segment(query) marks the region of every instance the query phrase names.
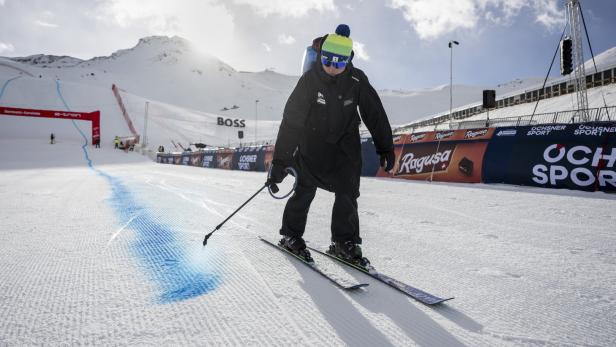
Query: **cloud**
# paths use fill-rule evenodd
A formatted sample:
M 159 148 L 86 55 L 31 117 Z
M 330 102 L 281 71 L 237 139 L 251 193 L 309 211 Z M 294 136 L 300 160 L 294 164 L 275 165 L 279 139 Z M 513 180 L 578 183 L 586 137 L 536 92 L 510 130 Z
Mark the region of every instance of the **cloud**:
M 370 60 L 370 56 L 368 54 L 364 44 L 356 41 L 354 41 L 353 44 L 353 50 L 355 54 L 355 57 L 365 61 L 369 61 Z
M 410 23 L 421 39 L 427 40 L 434 39 L 457 29 L 469 29 L 474 28 L 479 18 L 476 8 L 471 0 L 392 0 L 391 5 L 392 8 L 402 10 L 404 19 Z
M 327 11 L 335 11 L 336 9 L 333 0 L 232 0 L 235 4 L 252 6 L 256 13 L 264 17 L 272 15 L 278 15 L 282 17 L 291 17 L 298 18 L 307 15 L 309 11 L 314 10 L 320 13 L 323 13 Z
M 15 50 L 14 46 L 10 43 L 6 43 L 0 42 L 0 54 L 10 53 L 14 51 Z
M 559 0 L 390 0 L 389 7 L 401 11 L 405 20 L 410 24 L 421 40 L 432 40 L 460 30 L 468 30 L 477 28 L 483 20 L 499 25 L 510 25 L 514 18 L 525 8 L 529 8 L 533 13 L 537 22 L 549 30 L 564 24 L 564 12 L 559 6 Z
M 34 23 L 36 25 L 48 28 L 58 28 L 59 26 L 59 25 L 39 20 L 35 20 Z
M 541 24 L 547 28 L 550 29 L 558 28 L 563 26 L 565 22 L 565 18 L 564 13 L 558 6 L 557 2 L 550 0 L 544 0 L 540 1 L 536 1 L 536 22 Z
M 208 52 L 213 53 L 220 51 L 228 51 L 232 49 L 235 26 L 234 17 L 223 4 L 216 0 L 178 0 L 174 1 L 162 0 L 100 0 L 94 12 L 93 17 L 106 24 L 111 22 L 123 29 L 138 32 L 139 36 L 154 35 L 181 36 L 196 44 L 197 47 L 206 47 Z
M 278 43 L 285 45 L 290 45 L 296 42 L 296 39 L 292 36 L 288 36 L 284 34 L 280 34 L 278 37 Z

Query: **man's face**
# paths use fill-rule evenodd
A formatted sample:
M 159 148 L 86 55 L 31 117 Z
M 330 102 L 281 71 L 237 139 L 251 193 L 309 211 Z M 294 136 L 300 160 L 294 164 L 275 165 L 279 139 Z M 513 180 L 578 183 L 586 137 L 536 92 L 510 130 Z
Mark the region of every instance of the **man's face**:
M 323 68 L 325 72 L 329 75 L 333 77 L 342 73 L 345 69 L 345 67 L 340 68 L 336 68 L 332 66 L 334 65 L 327 66 L 323 64 Z

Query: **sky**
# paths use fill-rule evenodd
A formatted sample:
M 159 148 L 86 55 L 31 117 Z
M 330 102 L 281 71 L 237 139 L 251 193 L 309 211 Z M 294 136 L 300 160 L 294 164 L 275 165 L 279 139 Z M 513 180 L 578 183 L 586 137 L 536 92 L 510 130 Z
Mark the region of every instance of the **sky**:
M 201 50 L 217 57 L 238 70 L 255 71 L 270 69 L 289 75 L 299 75 L 303 52 L 314 38 L 334 31 L 339 23 L 350 25 L 356 55 L 354 65 L 364 70 L 377 89 L 428 89 L 449 84 L 451 56 L 453 52 L 453 83 L 488 87 L 520 78 L 545 76 L 565 24 L 565 0 L 557 0 L 249 0 L 0 0 L 0 56 L 12 57 L 39 54 L 67 55 L 83 59 L 109 55 L 117 50 L 133 47 L 139 38 L 155 35 L 180 36 L 189 40 Z M 616 45 L 616 0 L 581 0 L 594 52 L 599 53 Z M 447 46 L 450 39 L 461 43 L 452 50 Z M 553 76 L 558 74 L 558 61 L 555 66 Z M 591 55 L 586 48 L 585 59 Z

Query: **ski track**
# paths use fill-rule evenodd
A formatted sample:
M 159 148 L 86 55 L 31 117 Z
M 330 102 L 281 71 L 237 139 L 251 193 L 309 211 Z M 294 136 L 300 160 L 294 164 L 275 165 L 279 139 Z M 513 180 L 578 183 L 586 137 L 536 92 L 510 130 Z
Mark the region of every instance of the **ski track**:
M 202 246 L 202 238 L 260 187 L 264 174 L 145 163 L 100 166 L 112 180 L 86 167 L 45 170 L 0 171 L 0 209 L 6 211 L 0 219 L 0 258 L 5 269 L 0 274 L 0 318 L 0 345 L 74 344 L 286 346 L 290 345 L 367 346 L 575 346 L 610 346 L 614 340 L 616 296 L 608 283 L 615 283 L 608 228 L 594 222 L 588 232 L 564 227 L 572 216 L 555 225 L 546 224 L 541 235 L 497 223 L 502 214 L 485 217 L 476 211 L 502 206 L 489 190 L 466 202 L 455 198 L 469 188 L 365 180 L 359 203 L 365 250 L 374 265 L 385 273 L 437 295 L 452 295 L 457 298 L 440 307 L 427 307 L 354 270 L 332 266 L 334 272 L 371 286 L 356 292 L 344 292 L 291 257 L 257 240 L 257 234 L 277 241 L 284 201 L 272 200 L 266 192 L 258 196 Z M 319 192 L 311 210 L 306 235 L 314 247 L 324 248 L 328 244 L 332 194 Z M 160 300 L 177 283 L 194 283 L 194 276 L 201 273 L 219 279 L 210 290 L 177 300 Z M 581 208 L 579 215 L 611 215 L 591 198 L 586 211 Z M 375 196 L 395 196 L 408 192 L 416 194 L 407 204 L 395 204 Z M 3 231 L 23 225 L 33 226 L 14 234 Z M 562 197 L 537 197 L 555 205 Z M 564 207 L 541 209 L 557 216 Z M 537 221 L 535 214 L 522 212 L 530 222 Z M 94 165 L 100 152 L 91 152 Z M 70 153 L 84 155 L 79 146 Z M 378 230 L 386 222 L 390 230 Z M 547 232 L 548 240 L 539 238 Z
M 272 277 L 281 277 L 287 285 L 294 283 L 290 277 L 293 272 L 298 272 L 292 277 L 301 276 L 297 280 L 308 295 L 307 297 L 292 297 L 287 305 L 302 313 L 301 317 L 294 317 L 298 322 L 293 324 L 304 328 L 311 327 L 325 316 L 329 324 L 316 326 L 309 331 L 336 331 L 330 336 L 319 334 L 311 335 L 305 341 L 315 341 L 319 344 L 340 345 L 364 345 L 368 346 L 379 345 L 408 345 L 413 342 L 409 337 L 410 333 L 404 331 L 403 327 L 411 322 L 410 320 L 402 324 L 393 321 L 378 314 L 370 319 L 364 317 L 367 313 L 370 317 L 370 312 L 362 308 L 356 308 L 352 298 L 363 293 L 343 293 L 288 255 L 271 250 L 253 237 L 254 233 L 250 228 L 255 226 L 249 224 L 246 228 L 240 222 L 236 225 L 230 224 L 218 232 L 224 235 L 211 238 L 209 242 L 224 242 L 230 239 L 239 239 L 235 242 L 247 242 L 241 253 L 250 258 L 252 263 L 269 258 L 278 258 L 287 262 L 284 271 L 277 272 L 265 263 L 265 269 L 259 270 L 260 266 L 253 264 L 255 271 L 261 271 L 261 276 L 271 278 L 265 281 L 272 294 L 280 300 L 288 298 L 283 293 L 291 290 L 279 290 L 280 280 L 273 280 Z M 201 206 L 199 196 L 207 194 L 192 187 L 188 190 L 168 183 L 168 178 L 160 178 L 166 182 L 160 188 L 170 192 L 197 208 Z M 238 206 L 246 195 L 245 191 L 229 191 L 223 189 L 224 193 L 234 195 L 233 200 L 238 200 Z M 255 205 L 246 214 L 261 215 L 268 212 L 259 211 L 262 206 L 257 199 Z M 329 304 L 317 304 L 316 311 L 313 306 L 315 301 L 319 301 L 322 296 L 334 297 Z M 444 338 L 444 345 L 462 345 L 454 337 Z M 248 223 L 255 223 L 254 219 L 239 213 L 238 217 Z M 427 334 L 423 337 L 427 340 L 438 341 L 440 336 Z M 233 206 L 225 206 L 224 215 L 232 212 Z M 277 226 L 272 230 L 271 225 L 259 223 L 277 234 Z M 332 261 L 322 256 L 321 265 Z M 338 271 L 352 278 L 353 273 Z M 218 185 L 211 185 L 208 189 L 219 189 Z M 334 265 L 331 270 L 343 269 Z M 373 286 L 380 286 L 379 282 L 374 281 Z M 319 291 L 312 288 L 318 283 Z M 155 185 L 150 178 L 149 185 Z M 341 310 L 341 305 L 347 309 Z M 408 305 L 408 298 L 404 300 Z M 444 337 L 449 335 L 443 332 Z

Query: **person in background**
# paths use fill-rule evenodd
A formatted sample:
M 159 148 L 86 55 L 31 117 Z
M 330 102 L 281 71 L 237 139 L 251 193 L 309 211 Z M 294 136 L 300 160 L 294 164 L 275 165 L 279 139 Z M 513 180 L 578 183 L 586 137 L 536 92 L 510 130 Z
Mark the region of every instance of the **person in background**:
M 100 148 L 100 136 L 95 136 L 93 139 L 93 144 L 95 148 Z
M 50 144 L 54 144 L 55 142 L 55 135 L 52 133 L 51 132 L 50 139 Z
M 296 190 L 285 206 L 280 233 L 283 237 L 278 244 L 306 260 L 313 261 L 303 239 L 309 208 L 318 187 L 335 194 L 331 223 L 331 244 L 328 253 L 363 267 L 369 267 L 369 262 L 362 254 L 357 199 L 359 195 L 360 177 L 362 165 L 359 127 L 362 120 L 372 135 L 382 165 L 387 172 L 393 168 L 395 159 L 392 131 L 385 111 L 377 93 L 362 70 L 355 68 L 351 62 L 353 55 L 349 26 L 340 24 L 334 34 L 329 34 L 318 40 L 317 60 L 307 72 L 302 75 L 286 104 L 276 142 L 272 165 L 267 182 L 270 186 L 282 182 L 287 174 L 286 167 L 294 167 L 298 173 Z
M 118 136 L 115 136 L 114 141 L 114 148 L 117 149 L 119 148 L 121 142 Z

